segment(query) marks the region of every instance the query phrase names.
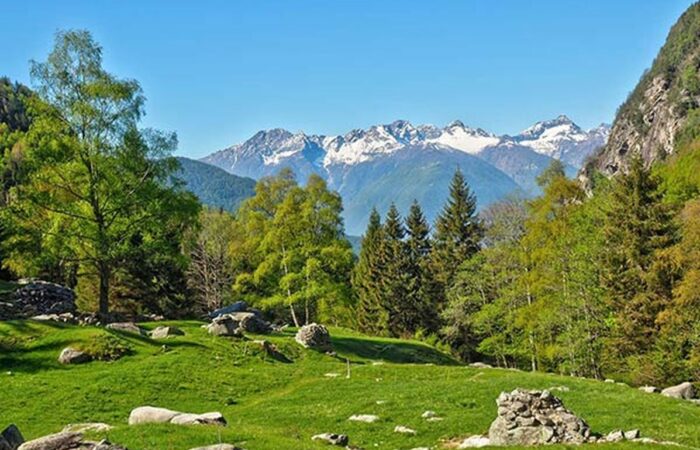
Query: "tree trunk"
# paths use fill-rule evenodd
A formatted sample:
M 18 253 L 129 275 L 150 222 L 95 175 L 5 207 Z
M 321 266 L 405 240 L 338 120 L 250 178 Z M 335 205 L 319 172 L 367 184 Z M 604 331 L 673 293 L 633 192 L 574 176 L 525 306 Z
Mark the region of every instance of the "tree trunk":
M 295 327 L 299 327 L 300 325 L 295 312 L 294 308 L 292 304 L 290 304 L 290 310 L 291 314 Z
M 99 314 L 105 315 L 109 313 L 109 299 L 110 281 L 111 271 L 108 265 L 104 263 L 99 263 L 98 271 L 99 281 Z

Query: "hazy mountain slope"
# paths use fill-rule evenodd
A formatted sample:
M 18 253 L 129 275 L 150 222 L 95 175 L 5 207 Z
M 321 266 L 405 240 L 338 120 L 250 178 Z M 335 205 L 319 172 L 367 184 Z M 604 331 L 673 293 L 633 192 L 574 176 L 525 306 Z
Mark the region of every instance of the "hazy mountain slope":
M 535 179 L 552 163 L 553 158 L 549 156 L 535 152 L 532 148 L 516 144 L 509 143 L 493 147 L 488 147 L 479 152 L 478 156 L 482 159 L 503 172 L 513 179 L 522 189 L 527 195 L 535 195 L 540 194 L 541 190 L 537 184 Z M 570 176 L 575 176 L 578 169 L 565 163 L 566 172 Z
M 235 211 L 242 201 L 254 194 L 255 180 L 231 174 L 220 168 L 198 161 L 182 157 L 178 157 L 181 167 L 178 175 L 185 181 L 187 188 L 197 196 L 203 204 L 211 207 L 222 208 L 228 211 Z
M 350 167 L 340 168 L 329 181 L 329 185 L 340 192 L 344 200 L 346 228 L 348 234 L 359 235 L 363 233 L 369 213 L 374 205 L 383 215 L 393 201 L 403 214 L 407 213 L 410 205 L 415 198 L 420 202 L 428 219 L 432 222 L 439 212 L 448 195 L 449 184 L 455 169 L 460 168 L 476 195 L 481 207 L 503 198 L 513 192 L 519 190 L 519 186 L 504 173 L 478 158 L 460 151 L 435 145 L 425 145 L 418 147 L 408 147 L 392 154 Z
M 700 63 L 700 3 L 696 3 L 689 8 L 672 28 L 664 45 L 655 59 L 651 68 L 643 76 L 628 98 L 618 110 L 607 145 L 598 153 L 588 168 L 584 176 L 590 176 L 592 169 L 598 169 L 608 176 L 625 170 L 632 155 L 641 155 L 648 164 L 661 159 L 673 152 L 676 136 L 686 122 L 690 112 L 698 108 L 700 101 L 700 79 L 697 74 Z

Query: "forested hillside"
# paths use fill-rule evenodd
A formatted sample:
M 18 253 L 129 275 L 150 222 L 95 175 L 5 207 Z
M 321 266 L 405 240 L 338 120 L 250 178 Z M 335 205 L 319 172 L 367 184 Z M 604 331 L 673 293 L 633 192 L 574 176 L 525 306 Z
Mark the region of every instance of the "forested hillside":
M 194 193 L 204 205 L 214 208 L 220 208 L 233 213 L 246 198 L 251 197 L 254 193 L 255 181 L 249 178 L 241 177 L 231 174 L 217 167 L 184 157 L 180 157 L 176 159 L 180 165 L 180 169 L 177 174 L 184 182 L 187 189 Z

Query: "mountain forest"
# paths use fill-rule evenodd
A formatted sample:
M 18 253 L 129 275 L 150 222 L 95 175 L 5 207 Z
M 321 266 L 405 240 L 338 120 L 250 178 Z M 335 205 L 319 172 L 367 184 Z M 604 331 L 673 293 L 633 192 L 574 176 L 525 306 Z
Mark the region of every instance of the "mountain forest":
M 100 46 L 88 30 L 57 31 L 52 49 L 42 60 L 30 62 L 31 86 L 0 78 L 0 135 L 2 190 L 0 198 L 0 365 L 13 387 L 2 396 L 22 392 L 45 371 L 55 371 L 44 382 L 55 391 L 70 384 L 66 369 L 51 368 L 57 353 L 44 362 L 44 346 L 71 344 L 104 369 L 77 371 L 107 396 L 111 389 L 96 381 L 110 371 L 137 386 L 148 373 L 150 358 L 182 357 L 163 365 L 165 395 L 148 379 L 133 395 L 141 403 L 198 410 L 222 404 L 229 415 L 229 435 L 246 442 L 249 448 L 315 448 L 306 436 L 315 425 L 311 403 L 318 405 L 330 394 L 291 369 L 297 363 L 326 383 L 364 376 L 372 407 L 391 417 L 380 401 L 395 401 L 394 415 L 407 422 L 406 401 L 428 406 L 439 395 L 400 390 L 402 376 L 409 387 L 429 383 L 464 396 L 441 405 L 445 414 L 490 414 L 497 392 L 524 384 L 542 389 L 563 385 L 582 391 L 558 394 L 592 417 L 624 387 L 669 386 L 700 381 L 700 6 L 696 3 L 679 18 L 653 63 L 621 106 L 610 129 L 585 132 L 585 144 L 534 157 L 525 137 L 501 138 L 479 131 L 490 147 L 476 157 L 447 147 L 437 131 L 395 123 L 407 136 L 402 152 L 421 147 L 420 158 L 408 155 L 387 183 L 402 191 L 400 200 L 371 191 L 381 183 L 376 167 L 352 178 L 346 165 L 341 189 L 336 174 L 325 175 L 307 162 L 269 166 L 253 180 L 254 167 L 228 171 L 221 152 L 199 161 L 174 156 L 178 135 L 142 126 L 146 97 L 139 82 L 107 71 Z M 477 419 L 437 419 L 435 431 L 420 431 L 432 413 L 420 418 L 387 434 L 383 448 L 468 448 L 447 444 L 459 421 L 469 430 L 488 426 Z M 119 427 L 108 436 L 133 448 L 190 448 L 215 435 L 191 431 L 170 435 L 168 424 L 144 428 Z M 61 418 L 48 419 L 46 428 L 24 417 L 40 413 L 39 406 L 12 398 L 0 427 L 16 421 L 33 437 L 54 430 Z M 439 153 L 443 165 L 432 180 L 443 179 L 445 195 L 414 195 L 412 190 L 433 189 L 411 170 Z M 268 437 L 253 416 L 258 402 L 246 403 L 258 390 L 287 388 L 265 405 L 269 420 L 282 425 Z M 331 329 L 332 341 L 303 343 L 323 351 L 303 358 L 284 333 Z M 349 145 L 346 137 L 302 137 L 305 155 L 323 148 L 323 158 L 341 158 L 329 149 Z M 77 388 L 65 398 L 73 422 L 93 420 L 82 399 L 98 393 Z M 679 426 L 669 438 L 691 449 L 700 445 L 695 424 L 686 430 Z M 372 447 L 382 430 L 348 428 L 361 449 Z M 663 438 L 664 428 L 651 420 L 675 420 L 671 402 L 643 424 Z M 102 410 L 105 422 L 125 415 L 128 401 L 118 396 Z M 185 335 L 151 346 L 159 320 Z M 363 395 L 360 384 L 331 391 L 356 408 Z M 613 413 L 590 424 L 608 431 L 614 418 L 633 425 L 636 417 Z M 468 384 L 480 376 L 492 384 L 467 404 Z M 211 425 L 221 419 L 172 412 L 171 417 Z M 221 382 L 213 365 L 248 371 Z M 605 379 L 608 391 L 588 403 L 582 389 L 593 390 Z M 346 232 L 345 201 L 352 191 L 353 233 Z M 655 408 L 643 393 L 633 392 L 632 408 Z M 537 170 L 512 172 L 524 154 Z M 14 447 L 3 433 L 0 448 L 118 448 L 114 447 Z M 376 397 L 371 384 L 385 378 L 395 380 Z M 497 195 L 474 174 L 475 166 L 496 184 Z M 510 394 L 498 397 L 499 417 L 511 405 Z M 119 368 L 123 358 L 135 360 L 134 375 Z M 75 302 L 68 317 L 59 307 L 68 295 Z M 326 428 L 344 429 L 342 420 L 320 419 Z M 241 339 L 243 331 L 252 335 L 273 333 L 265 340 Z M 573 126 L 566 117 L 539 127 Z M 422 435 L 441 447 L 418 447 Z M 205 387 L 201 397 L 186 396 L 200 384 Z M 211 339 L 210 335 L 236 337 L 230 342 Z M 241 382 L 240 398 L 228 382 Z M 468 373 L 437 372 L 467 367 Z M 337 445 L 333 437 L 312 438 Z M 415 437 L 405 445 L 401 433 Z M 500 443 L 492 432 L 490 446 Z M 58 405 L 64 400 L 46 393 Z

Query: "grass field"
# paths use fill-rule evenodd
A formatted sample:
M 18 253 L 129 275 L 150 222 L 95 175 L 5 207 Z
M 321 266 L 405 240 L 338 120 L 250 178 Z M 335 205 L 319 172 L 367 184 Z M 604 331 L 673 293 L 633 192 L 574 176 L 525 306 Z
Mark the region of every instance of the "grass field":
M 102 329 L 24 321 L 0 322 L 0 428 L 15 422 L 27 439 L 59 431 L 68 423 L 105 422 L 116 427 L 106 437 L 132 449 L 183 449 L 222 442 L 235 443 L 249 450 L 313 449 L 328 447 L 311 441 L 311 435 L 324 432 L 348 433 L 351 445 L 369 449 L 411 449 L 417 447 L 439 448 L 444 440 L 486 432 L 496 413 L 495 399 L 500 392 L 520 388 L 569 388 L 556 392 L 570 409 L 588 421 L 595 432 L 639 428 L 644 436 L 673 441 L 692 448 L 700 448 L 700 406 L 642 392 L 627 386 L 561 376 L 494 369 L 477 369 L 461 366 L 449 357 L 422 343 L 364 337 L 347 330 L 331 329 L 337 358 L 303 349 L 293 342 L 293 331 L 265 337 L 277 345 L 292 362 L 274 361 L 250 341 L 209 336 L 199 322 L 169 322 L 187 333 L 164 342 Z M 126 425 L 130 409 L 146 404 L 188 412 L 222 411 L 229 426 Z M 62 348 L 71 345 L 85 345 L 95 337 L 106 334 L 115 335 L 132 349 L 130 354 L 117 361 L 61 367 L 56 359 Z M 348 422 L 351 414 L 377 414 L 382 420 L 371 424 Z M 429 423 L 420 417 L 425 410 L 434 410 L 445 420 Z M 408 436 L 392 432 L 397 424 L 418 430 L 416 436 Z M 605 448 L 655 447 L 647 444 L 605 444 Z M 350 360 L 350 378 L 346 378 L 347 368 L 346 358 Z M 327 372 L 340 374 L 336 378 L 327 377 Z M 152 328 L 160 324 L 150 323 L 142 326 Z

